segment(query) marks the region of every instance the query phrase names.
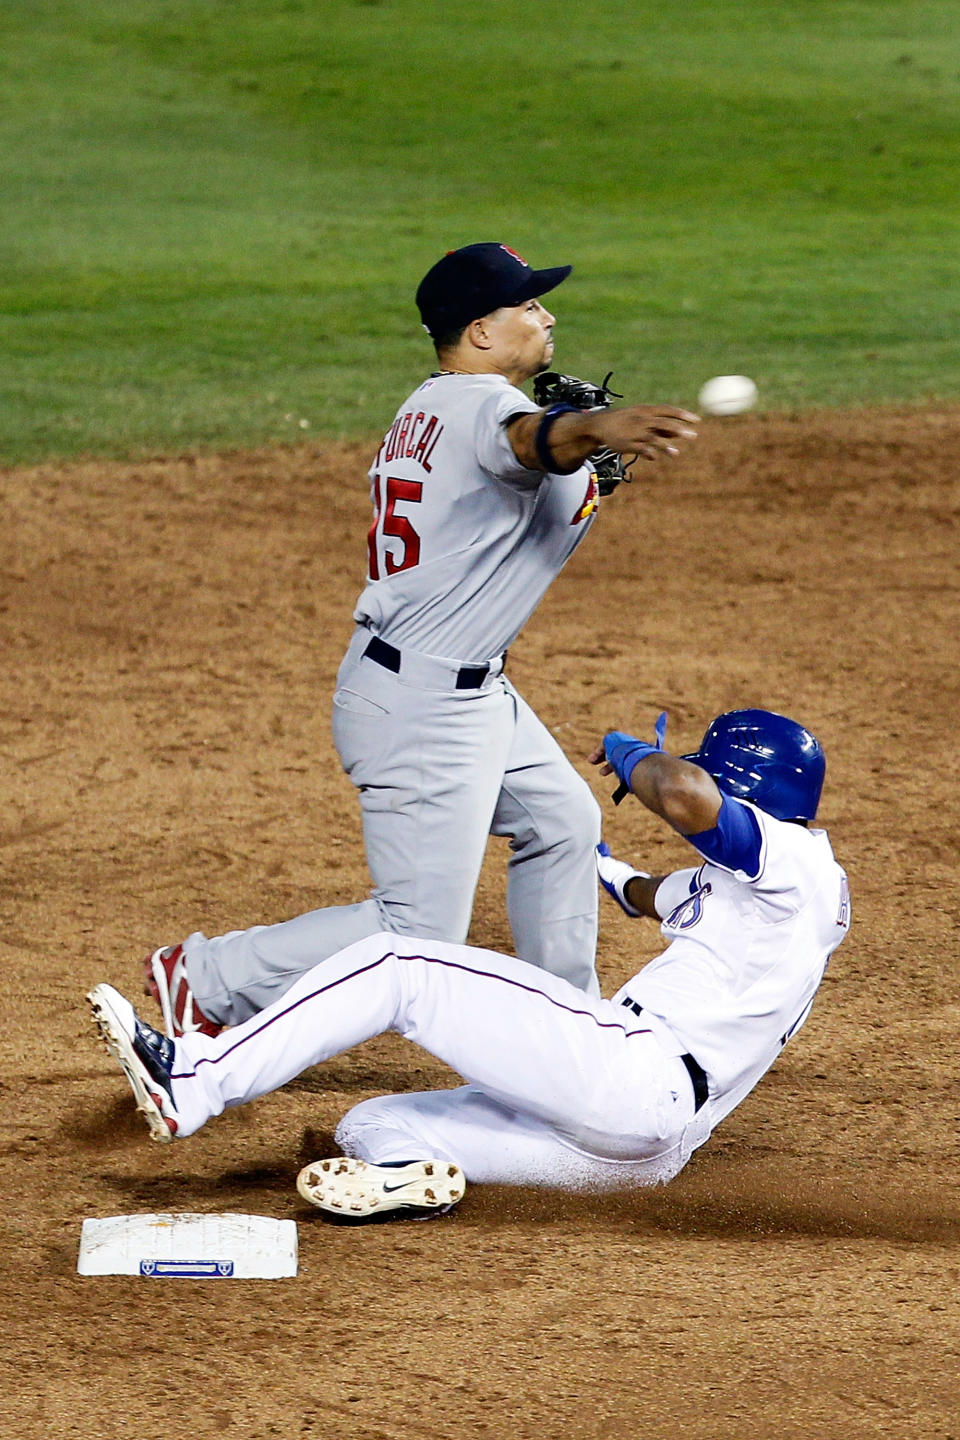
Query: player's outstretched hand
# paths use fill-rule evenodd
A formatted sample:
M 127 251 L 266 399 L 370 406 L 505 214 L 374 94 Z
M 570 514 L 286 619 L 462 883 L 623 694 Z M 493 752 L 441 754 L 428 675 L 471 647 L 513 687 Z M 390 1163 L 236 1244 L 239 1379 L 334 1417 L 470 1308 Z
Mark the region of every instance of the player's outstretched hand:
M 570 474 L 589 457 L 603 451 L 654 460 L 663 455 L 677 456 L 682 445 L 696 438 L 695 426 L 699 417 L 691 412 L 668 406 L 632 406 L 616 409 L 579 411 L 575 409 L 559 413 L 538 410 L 514 416 L 506 427 L 511 446 L 522 465 L 531 470 L 541 469 L 560 474 Z
M 588 763 L 599 766 L 601 775 L 606 776 L 613 773 L 612 767 L 606 760 L 604 745 L 602 741 L 587 757 Z
M 599 765 L 601 775 L 616 774 L 623 784 L 628 784 L 632 768 L 646 755 L 663 751 L 667 722 L 667 712 L 663 711 L 658 716 L 654 727 L 655 743 L 649 743 L 625 732 L 612 729 L 606 732 L 599 746 L 594 749 L 587 758 L 589 763 Z
M 680 447 L 696 438 L 697 432 L 694 428 L 700 417 L 691 412 L 669 406 L 641 405 L 595 412 L 591 415 L 598 444 L 620 454 L 634 454 L 644 459 L 655 460 L 664 454 L 674 456 L 680 453 Z
M 611 730 L 604 735 L 601 746 L 593 751 L 588 758 L 589 762 L 600 765 L 600 775 L 616 774 L 620 783 L 613 796 L 614 803 L 618 805 L 630 791 L 632 772 L 636 765 L 648 755 L 662 753 L 667 723 L 667 711 L 658 716 L 655 727 L 655 743 L 651 744 L 625 732 Z

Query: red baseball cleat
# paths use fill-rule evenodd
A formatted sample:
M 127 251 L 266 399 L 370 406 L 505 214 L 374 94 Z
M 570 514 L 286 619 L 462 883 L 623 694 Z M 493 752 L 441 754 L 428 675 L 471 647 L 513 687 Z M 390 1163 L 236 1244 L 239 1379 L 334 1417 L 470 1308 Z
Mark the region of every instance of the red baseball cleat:
M 161 1008 L 166 1034 L 171 1038 L 177 1038 L 185 1034 L 198 1033 L 213 1037 L 219 1034 L 224 1027 L 204 1014 L 195 1000 L 188 982 L 185 956 L 180 943 L 157 949 L 143 961 L 145 977 L 144 993 L 152 996 Z

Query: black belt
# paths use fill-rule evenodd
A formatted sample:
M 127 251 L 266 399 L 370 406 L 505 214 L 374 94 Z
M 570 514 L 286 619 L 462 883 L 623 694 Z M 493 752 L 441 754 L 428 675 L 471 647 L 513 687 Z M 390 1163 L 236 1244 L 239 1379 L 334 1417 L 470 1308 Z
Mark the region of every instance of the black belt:
M 709 1097 L 709 1088 L 706 1074 L 700 1065 L 691 1054 L 687 1053 L 679 1057 L 684 1064 L 690 1076 L 693 1088 L 695 1103 L 695 1114 L 703 1106 Z M 628 996 L 622 1000 L 622 1005 L 631 1010 L 635 1015 L 639 1016 L 644 1008 Z
M 363 653 L 365 658 L 369 658 L 386 669 L 396 674 L 400 673 L 402 658 L 401 651 L 374 634 L 368 643 Z M 489 664 L 476 666 L 461 666 L 457 674 L 454 688 L 461 689 L 479 688 L 487 677 L 491 668 Z

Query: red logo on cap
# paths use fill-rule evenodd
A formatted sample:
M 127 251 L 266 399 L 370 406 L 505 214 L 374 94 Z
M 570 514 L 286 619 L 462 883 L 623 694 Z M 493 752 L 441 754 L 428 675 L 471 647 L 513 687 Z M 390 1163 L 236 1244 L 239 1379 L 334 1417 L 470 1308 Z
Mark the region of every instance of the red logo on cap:
M 502 243 L 500 247 L 507 253 L 527 268 L 530 268 L 526 259 L 511 247 Z

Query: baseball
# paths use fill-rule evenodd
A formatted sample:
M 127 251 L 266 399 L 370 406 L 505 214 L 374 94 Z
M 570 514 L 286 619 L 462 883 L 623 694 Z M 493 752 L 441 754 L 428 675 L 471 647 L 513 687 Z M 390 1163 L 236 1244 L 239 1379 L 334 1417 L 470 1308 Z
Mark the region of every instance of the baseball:
M 725 375 L 711 378 L 701 387 L 698 397 L 698 409 L 705 415 L 722 416 L 738 414 L 750 409 L 756 404 L 758 396 L 757 386 L 751 378 L 740 375 Z

